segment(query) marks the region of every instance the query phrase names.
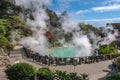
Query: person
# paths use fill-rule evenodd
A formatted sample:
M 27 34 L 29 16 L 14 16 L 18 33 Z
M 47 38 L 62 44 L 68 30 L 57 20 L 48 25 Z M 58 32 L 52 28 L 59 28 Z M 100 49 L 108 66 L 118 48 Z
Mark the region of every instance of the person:
M 117 71 L 117 67 L 116 66 L 115 59 L 113 59 L 112 62 L 112 71 L 118 72 Z
M 99 55 L 97 49 L 95 52 L 95 59 L 97 63 L 98 61 L 98 57 Z

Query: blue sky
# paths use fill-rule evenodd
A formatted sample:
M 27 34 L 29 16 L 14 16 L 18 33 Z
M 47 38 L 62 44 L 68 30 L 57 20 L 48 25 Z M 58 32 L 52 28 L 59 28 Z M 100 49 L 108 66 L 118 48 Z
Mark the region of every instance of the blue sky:
M 120 0 L 52 0 L 52 4 L 50 5 L 49 6 L 50 9 L 54 11 L 59 15 L 61 12 L 66 11 L 67 11 L 68 14 L 73 20 L 78 21 L 85 21 L 83 22 L 91 24 L 95 26 L 103 26 L 107 23 L 118 22 L 120 22 Z

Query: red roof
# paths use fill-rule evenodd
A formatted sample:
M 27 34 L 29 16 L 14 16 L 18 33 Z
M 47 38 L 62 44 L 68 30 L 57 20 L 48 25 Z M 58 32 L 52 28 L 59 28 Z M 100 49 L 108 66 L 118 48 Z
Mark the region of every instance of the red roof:
M 44 35 L 48 38 L 54 38 L 53 34 L 47 33 Z

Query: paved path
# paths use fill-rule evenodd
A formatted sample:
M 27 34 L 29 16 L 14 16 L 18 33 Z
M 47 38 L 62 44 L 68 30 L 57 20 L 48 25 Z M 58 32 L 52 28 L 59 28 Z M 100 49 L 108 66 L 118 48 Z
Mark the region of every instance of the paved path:
M 108 76 L 112 74 L 112 72 L 110 68 L 111 62 L 110 60 L 106 61 L 103 61 L 98 63 L 86 64 L 79 65 L 75 67 L 75 72 L 77 72 L 79 74 L 83 74 L 84 73 L 89 75 L 89 80 L 105 80 L 105 76 Z M 21 57 L 22 55 L 20 53 L 24 52 L 21 50 L 18 51 L 15 51 L 13 52 L 17 54 L 15 55 L 11 55 L 12 61 L 13 62 L 19 62 L 17 61 L 21 62 L 25 62 L 29 63 L 33 65 L 37 68 L 43 67 L 41 66 L 40 65 L 33 62 L 28 62 L 30 61 L 25 60 Z M 60 70 L 70 72 L 74 72 L 74 67 L 69 65 L 65 65 L 67 66 L 49 66 L 49 67 L 52 71 L 53 70 Z M 1 68 L 0 71 L 0 80 L 4 80 L 5 79 L 1 79 L 1 76 L 5 77 L 4 76 L 4 74 L 2 74 L 3 72 L 1 74 Z M 48 66 L 45 66 L 47 67 L 48 67 Z
M 4 72 L 5 68 L 6 67 L 0 67 L 0 80 L 7 80 Z
M 79 74 L 84 74 L 82 73 L 89 74 L 89 79 L 92 80 L 104 80 L 105 78 L 104 77 L 108 75 L 110 73 L 111 75 L 111 68 L 110 70 L 109 66 L 111 63 L 110 59 L 109 61 L 104 61 L 97 63 L 93 64 L 95 63 L 91 64 L 85 64 L 79 65 L 75 67 L 75 72 L 77 72 Z M 49 67 L 50 69 L 55 70 L 61 70 L 69 72 L 74 72 L 74 67 L 72 66 L 62 66 L 52 67 L 53 66 Z

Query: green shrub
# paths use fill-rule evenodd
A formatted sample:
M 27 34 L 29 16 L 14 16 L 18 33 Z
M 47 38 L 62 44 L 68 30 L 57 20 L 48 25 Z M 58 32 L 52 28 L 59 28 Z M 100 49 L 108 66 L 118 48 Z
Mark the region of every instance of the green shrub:
M 34 80 L 35 68 L 34 70 L 33 66 L 27 63 L 16 63 L 18 64 L 14 64 L 13 66 L 8 67 L 5 71 L 7 76 L 9 80 Z
M 71 73 L 69 74 L 68 75 L 69 79 L 72 80 L 81 80 L 81 77 L 76 75 L 78 74 L 76 73 Z
M 58 80 L 89 80 L 88 77 L 89 76 L 85 74 L 77 75 L 77 73 L 67 73 L 64 71 L 58 71 L 58 70 L 54 72 L 54 78 L 56 78 Z
M 115 54 L 116 52 L 116 47 L 111 45 L 105 45 L 107 44 L 103 45 L 100 45 L 100 47 L 98 51 L 100 52 L 98 53 L 105 54 Z
M 41 68 L 37 71 L 36 75 L 37 73 L 37 76 L 38 80 L 53 80 L 53 72 L 47 68 Z
M 120 57 L 117 57 L 115 62 L 118 69 L 120 72 Z
M 14 50 L 13 49 L 14 46 L 10 43 L 6 37 L 0 35 L 0 47 L 4 49 L 6 51 Z
M 115 74 L 117 75 L 108 76 L 110 77 L 106 78 L 106 80 L 120 80 L 120 74 Z
M 66 75 L 68 74 L 64 71 L 60 71 L 56 70 L 54 73 L 54 78 L 60 80 L 68 80 L 69 79 L 69 75 Z
M 56 70 L 57 71 L 52 71 L 47 68 L 41 68 L 37 71 L 36 75 L 37 73 L 37 80 L 88 80 L 88 75 L 85 74 L 77 75 L 77 73 L 68 73 L 64 71 L 60 71 Z

